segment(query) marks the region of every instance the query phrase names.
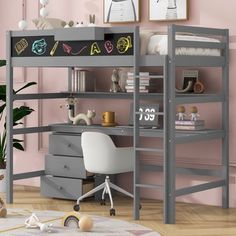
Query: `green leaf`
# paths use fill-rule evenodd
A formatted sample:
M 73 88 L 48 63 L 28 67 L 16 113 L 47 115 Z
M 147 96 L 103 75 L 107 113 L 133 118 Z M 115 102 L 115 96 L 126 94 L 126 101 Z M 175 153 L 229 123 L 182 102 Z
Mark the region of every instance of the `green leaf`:
M 13 92 L 16 93 L 17 93 L 22 90 L 33 85 L 38 84 L 35 82 L 30 82 L 28 83 L 19 89 Z
M 7 65 L 6 64 L 6 60 L 0 60 L 0 67 Z
M 23 142 L 25 140 L 21 140 L 19 139 L 13 138 L 13 142 Z
M 24 148 L 20 143 L 16 142 L 17 143 L 13 143 L 13 147 L 19 150 L 24 151 Z
M 0 85 L 0 100 L 6 102 L 6 85 Z
M 30 114 L 34 111 L 33 109 L 27 106 L 22 106 L 18 108 L 14 108 L 13 111 L 13 121 L 14 123 L 20 120 L 24 117 Z

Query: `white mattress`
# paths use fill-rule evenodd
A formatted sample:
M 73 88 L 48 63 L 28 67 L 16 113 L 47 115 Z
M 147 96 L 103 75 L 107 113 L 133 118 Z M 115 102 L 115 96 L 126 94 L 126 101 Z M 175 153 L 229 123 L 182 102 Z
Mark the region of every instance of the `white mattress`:
M 150 37 L 147 48 L 147 53 L 148 55 L 157 54 L 164 55 L 168 54 L 168 49 L 167 44 L 168 46 L 168 40 L 167 35 L 157 35 L 157 34 Z M 219 49 L 199 48 L 179 47 L 180 48 L 176 48 L 176 55 L 190 55 L 209 56 L 220 56 L 221 54 Z M 176 35 L 176 40 L 196 41 L 201 42 L 220 42 L 220 41 L 216 39 L 203 37 L 188 35 Z

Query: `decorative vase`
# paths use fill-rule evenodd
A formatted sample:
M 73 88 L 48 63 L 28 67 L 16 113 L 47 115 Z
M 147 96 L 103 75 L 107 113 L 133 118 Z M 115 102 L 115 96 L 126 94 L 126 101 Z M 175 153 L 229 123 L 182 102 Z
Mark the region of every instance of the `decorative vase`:
M 0 169 L 0 192 L 6 192 L 6 169 Z

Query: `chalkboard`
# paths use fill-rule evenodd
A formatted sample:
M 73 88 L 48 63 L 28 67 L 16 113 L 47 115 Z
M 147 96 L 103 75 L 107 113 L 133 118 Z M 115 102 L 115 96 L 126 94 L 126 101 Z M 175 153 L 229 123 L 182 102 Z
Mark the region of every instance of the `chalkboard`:
M 73 56 L 98 56 L 121 55 L 133 55 L 133 33 L 119 33 L 115 34 L 104 34 L 104 41 L 55 41 L 53 36 L 38 36 L 16 37 L 12 37 L 11 47 L 11 51 L 12 57 L 41 57 L 39 56 L 48 57 Z

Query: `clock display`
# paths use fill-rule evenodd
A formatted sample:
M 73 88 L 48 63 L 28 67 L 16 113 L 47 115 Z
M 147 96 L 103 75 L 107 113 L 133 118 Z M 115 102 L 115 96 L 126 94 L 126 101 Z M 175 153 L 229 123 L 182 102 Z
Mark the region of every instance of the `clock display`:
M 139 111 L 140 112 L 139 117 L 139 122 L 140 126 L 157 127 L 158 125 L 158 115 L 154 113 L 160 112 L 159 111 L 159 104 L 140 104 Z M 129 121 L 130 125 L 133 125 L 133 104 L 131 104 L 130 111 L 130 117 Z M 153 113 L 155 114 L 152 114 Z

